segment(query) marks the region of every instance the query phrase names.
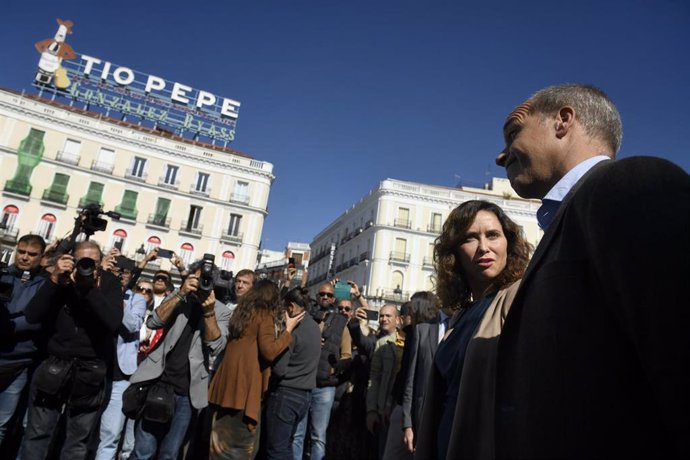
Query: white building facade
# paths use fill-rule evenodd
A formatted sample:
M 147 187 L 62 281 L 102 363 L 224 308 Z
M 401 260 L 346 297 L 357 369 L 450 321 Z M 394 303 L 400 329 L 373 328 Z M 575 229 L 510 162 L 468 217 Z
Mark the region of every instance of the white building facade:
M 485 200 L 493 202 L 502 207 L 510 218 L 522 227 L 530 243 L 536 246 L 542 235 L 535 217 L 539 201 L 518 199 L 506 179 L 494 179 L 488 189 L 459 189 L 388 179 L 383 181 L 367 195 L 316 236 L 311 244 L 312 253 L 309 269 L 309 286 L 313 294 L 320 283 L 335 278 L 355 281 L 375 308 L 387 302 L 403 303 L 415 292 L 434 289 L 433 244 L 441 231 L 443 223 L 453 209 L 463 202 L 471 200 Z
M 38 233 L 49 242 L 68 234 L 73 227 L 76 213 L 89 203 L 98 203 L 107 211 L 115 211 L 123 215 L 120 220 L 109 219 L 107 229 L 91 236 L 105 249 L 118 246 L 125 255 L 133 258 L 142 244 L 147 251 L 156 246 L 175 251 L 188 263 L 208 253 L 215 255 L 217 265 L 229 271 L 255 267 L 264 223 L 271 184 L 275 178 L 272 164 L 254 159 L 232 149 L 205 144 L 36 97 L 0 89 L 0 183 L 1 191 L 0 241 L 5 261 L 9 260 L 17 238 L 25 233 Z M 169 263 L 162 260 L 162 268 L 169 268 Z

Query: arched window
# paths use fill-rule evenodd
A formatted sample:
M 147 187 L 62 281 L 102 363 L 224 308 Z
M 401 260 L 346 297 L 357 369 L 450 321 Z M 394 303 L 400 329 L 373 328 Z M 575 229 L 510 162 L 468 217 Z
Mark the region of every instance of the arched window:
M 54 233 L 55 228 L 56 224 L 56 219 L 55 215 L 49 213 L 43 215 L 39 223 L 37 233 L 47 241 L 51 240 Z
M 152 236 L 148 238 L 146 245 L 146 254 L 155 248 L 160 247 L 161 243 L 161 239 L 155 236 Z
M 231 271 L 235 257 L 234 253 L 230 251 L 225 251 L 222 255 L 221 261 L 221 265 L 220 267 L 222 270 Z
M 403 274 L 401 271 L 393 271 L 395 272 L 392 272 L 391 282 L 392 280 L 391 287 L 393 289 L 398 289 L 402 290 L 403 288 L 403 283 L 404 279 Z
M 187 266 L 193 262 L 194 252 L 194 248 L 192 244 L 188 243 L 183 243 L 180 248 L 180 256 L 183 261 L 185 266 Z
M 124 247 L 127 236 L 127 232 L 122 229 L 118 229 L 113 232 L 111 244 L 111 247 L 119 249 L 122 253 L 123 246 Z
M 13 205 L 8 205 L 3 209 L 2 216 L 0 223 L 0 231 L 11 232 L 15 229 L 16 220 L 19 213 L 19 209 Z

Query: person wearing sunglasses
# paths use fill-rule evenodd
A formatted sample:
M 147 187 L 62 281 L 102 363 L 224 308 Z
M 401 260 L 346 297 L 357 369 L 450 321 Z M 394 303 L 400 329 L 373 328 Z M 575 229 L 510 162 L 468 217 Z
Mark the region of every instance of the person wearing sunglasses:
M 318 310 L 312 313 L 320 328 L 322 340 L 322 349 L 317 372 L 317 387 L 312 391 L 309 412 L 309 416 L 303 416 L 298 425 L 293 438 L 293 455 L 295 459 L 302 458 L 304 438 L 307 432 L 311 434 L 311 460 L 321 460 L 326 454 L 326 432 L 330 421 L 331 409 L 335 400 L 336 387 L 344 381 L 343 374 L 335 370 L 345 368 L 352 358 L 352 347 L 350 334 L 346 326 L 349 319 L 347 315 L 337 313 L 334 283 L 327 282 L 320 285 L 317 294 Z
M 208 405 L 208 362 L 224 348 L 227 342 L 230 312 L 224 304 L 216 299 L 213 290 L 205 290 L 201 280 L 202 268 L 206 262 L 202 258 L 189 266 L 189 273 L 180 288 L 171 293 L 146 321 L 150 329 L 164 331 L 158 345 L 154 345 L 135 371 L 130 380 L 133 385 L 155 380 L 160 397 L 158 405 L 152 404 L 137 416 L 133 458 L 176 458 L 184 441 L 189 425 L 199 411 Z

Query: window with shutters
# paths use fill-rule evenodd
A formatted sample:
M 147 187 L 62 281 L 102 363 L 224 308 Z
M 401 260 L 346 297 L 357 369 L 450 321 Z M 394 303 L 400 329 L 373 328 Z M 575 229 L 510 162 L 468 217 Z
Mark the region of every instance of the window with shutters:
M 55 173 L 51 186 L 44 191 L 42 198 L 44 200 L 66 205 L 69 198 L 67 191 L 67 187 L 69 182 L 70 176 L 62 173 Z
M 172 200 L 165 198 L 158 197 L 155 210 L 153 214 L 149 215 L 148 223 L 154 225 L 169 228 L 170 220 L 168 217 L 169 208 Z
M 104 188 L 104 184 L 97 182 L 92 181 L 89 185 L 86 195 L 81 199 L 79 203 L 79 207 L 82 208 L 89 204 L 97 204 L 102 207 L 102 196 Z
M 138 192 L 133 191 L 129 190 L 124 190 L 123 196 L 121 204 L 115 207 L 115 211 L 121 214 L 122 217 L 128 219 L 132 220 L 136 220 L 137 214 L 136 202 L 138 196 Z

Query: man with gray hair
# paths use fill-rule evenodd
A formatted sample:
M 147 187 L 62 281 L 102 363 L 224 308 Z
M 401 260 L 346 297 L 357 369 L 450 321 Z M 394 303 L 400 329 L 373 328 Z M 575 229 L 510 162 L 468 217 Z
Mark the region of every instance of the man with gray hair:
M 690 335 L 687 331 L 690 315 L 683 287 L 690 273 L 690 175 L 670 162 L 655 158 L 635 157 L 611 162 L 622 143 L 622 121 L 613 103 L 602 91 L 588 85 L 561 85 L 541 90 L 510 113 L 504 126 L 505 147 L 495 161 L 505 168 L 512 186 L 521 197 L 543 199 L 536 216 L 545 233 L 527 269 L 503 328 L 499 343 L 496 384 L 496 458 L 690 458 Z M 448 453 L 461 452 L 461 433 L 453 433 Z

